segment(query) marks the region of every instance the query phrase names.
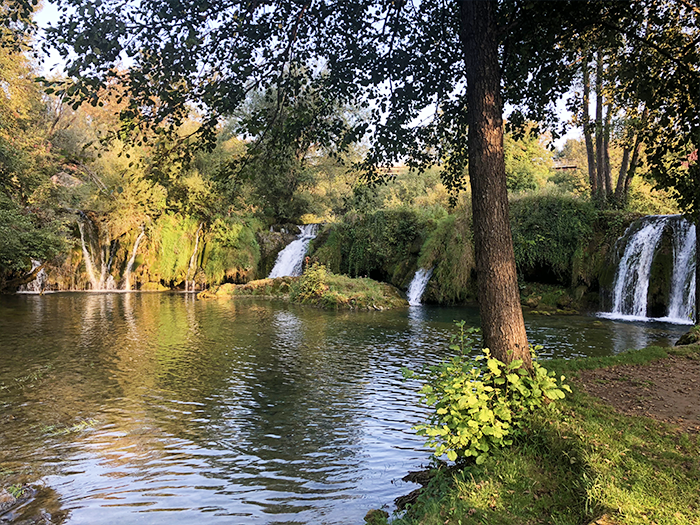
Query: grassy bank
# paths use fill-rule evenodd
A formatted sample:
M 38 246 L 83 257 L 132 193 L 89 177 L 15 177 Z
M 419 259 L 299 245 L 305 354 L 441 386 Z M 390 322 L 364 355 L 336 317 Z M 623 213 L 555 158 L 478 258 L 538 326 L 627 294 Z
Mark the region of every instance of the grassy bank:
M 352 278 L 342 275 L 333 274 L 322 265 L 315 264 L 306 269 L 302 277 L 287 277 L 257 280 L 241 285 L 225 284 L 210 292 L 203 292 L 198 296 L 202 298 L 216 297 L 249 296 L 274 298 L 295 303 L 330 309 L 381 310 L 407 306 L 407 302 L 396 288 L 385 283 L 381 283 L 368 278 Z
M 568 395 L 557 414 L 540 414 L 533 419 L 525 434 L 510 447 L 496 452 L 482 465 L 472 465 L 460 470 L 442 469 L 432 480 L 414 505 L 404 514 L 391 522 L 396 524 L 451 525 L 544 523 L 582 525 L 594 522 L 601 524 L 670 524 L 687 525 L 700 523 L 700 436 L 684 433 L 669 425 L 644 417 L 622 415 L 601 401 L 586 394 L 576 382 L 577 370 L 601 368 L 621 364 L 639 364 L 666 357 L 671 352 L 693 359 L 700 358 L 697 346 L 683 350 L 653 348 L 625 353 L 614 357 L 551 362 L 547 366 L 562 372 L 572 379 L 573 393 Z

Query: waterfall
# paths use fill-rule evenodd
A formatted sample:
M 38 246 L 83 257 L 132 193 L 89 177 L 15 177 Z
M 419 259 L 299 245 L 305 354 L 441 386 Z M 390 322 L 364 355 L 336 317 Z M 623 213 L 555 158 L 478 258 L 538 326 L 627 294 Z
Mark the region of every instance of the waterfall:
M 694 315 L 696 275 L 695 269 L 696 261 L 695 253 L 696 233 L 696 226 L 681 218 L 674 229 L 673 244 L 673 254 L 674 260 L 668 311 L 667 317 L 669 321 L 682 322 L 692 322 Z
M 421 298 L 432 275 L 433 268 L 427 269 L 419 268 L 416 272 L 407 290 L 407 298 L 410 306 L 417 306 L 421 304 Z
M 130 291 L 131 289 L 130 277 L 133 270 L 137 253 L 138 248 L 140 243 L 145 234 L 143 227 L 140 232 L 135 241 L 131 256 L 128 262 L 125 270 L 124 283 L 124 291 Z
M 301 275 L 303 267 L 303 261 L 307 251 L 310 241 L 316 237 L 319 226 L 318 224 L 300 225 L 301 232 L 296 239 L 279 252 L 275 264 L 268 277 L 273 278 L 287 276 L 297 276 Z
M 19 287 L 19 292 L 36 293 L 43 293 L 48 277 L 46 272 L 43 267 L 36 275 L 34 280 L 26 284 Z M 31 259 L 32 266 L 31 273 L 42 265 L 41 261 L 35 259 Z
M 648 216 L 632 223 L 618 243 L 626 242 L 615 276 L 611 294 L 612 304 L 611 311 L 602 315 L 615 318 L 649 319 L 649 315 L 666 315 L 654 319 L 667 322 L 691 324 L 694 316 L 695 290 L 695 251 L 696 231 L 695 227 L 678 214 L 671 216 Z M 658 269 L 653 272 L 655 287 L 654 296 L 650 290 L 650 281 L 653 266 Z M 653 303 L 656 313 L 650 314 L 648 310 Z M 657 257 L 662 261 L 659 266 L 655 261 Z
M 646 317 L 647 303 L 647 293 L 649 285 L 649 277 L 654 253 L 662 235 L 665 224 L 665 217 L 659 216 L 652 216 L 644 219 L 646 223 L 635 233 L 630 237 L 619 265 L 613 286 L 613 302 L 612 313 L 619 316 Z M 635 226 L 634 222 L 628 231 Z
M 196 233 L 196 237 L 194 249 L 190 260 L 186 277 L 185 282 L 185 289 L 186 293 L 189 289 L 188 288 L 189 277 L 191 272 L 193 276 L 192 285 L 192 292 L 196 291 L 195 290 L 195 282 L 194 277 L 196 272 L 196 257 L 198 250 L 199 241 L 200 235 L 202 228 L 201 222 Z M 193 267 L 195 272 L 192 272 Z
M 92 290 L 99 290 L 100 288 L 98 279 L 96 278 L 94 266 L 93 262 L 92 257 L 87 247 L 85 236 L 85 231 L 84 223 L 79 219 L 78 224 L 81 240 L 82 249 L 87 273 L 92 286 Z
M 114 278 L 110 273 L 118 245 L 116 240 L 103 243 L 100 240 L 99 231 L 86 214 L 80 211 L 80 217 L 78 224 L 80 234 L 82 250 L 84 258 L 86 271 L 93 291 L 115 290 L 117 287 Z M 99 278 L 97 277 L 96 264 L 96 258 L 91 251 L 96 251 L 99 256 Z M 92 228 L 98 231 L 92 233 Z

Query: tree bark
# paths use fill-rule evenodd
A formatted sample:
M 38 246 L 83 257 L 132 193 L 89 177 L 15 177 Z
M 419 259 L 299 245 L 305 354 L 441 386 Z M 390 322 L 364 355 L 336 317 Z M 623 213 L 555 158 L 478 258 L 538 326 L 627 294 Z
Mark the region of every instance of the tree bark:
M 609 153 L 609 147 L 611 132 L 612 104 L 608 103 L 606 107 L 606 113 L 603 134 L 603 163 L 604 161 L 603 171 L 605 179 L 606 192 L 606 196 L 609 200 L 613 195 L 613 187 L 612 176 Z
M 603 151 L 603 105 L 604 103 L 602 90 L 603 84 L 603 61 L 602 54 L 598 51 L 596 61 L 596 78 L 595 82 L 596 96 L 596 113 L 595 118 L 596 140 L 596 157 L 598 198 L 602 199 L 607 195 L 606 180 L 604 173 L 605 165 Z
M 619 172 L 616 186 L 615 195 L 615 199 L 618 204 L 624 204 L 623 198 L 625 197 L 626 181 L 627 174 L 630 163 L 630 148 L 626 145 L 623 150 L 623 155 Z
M 502 98 L 500 88 L 500 73 L 496 16 L 497 1 L 460 1 L 461 30 L 460 35 L 464 56 L 467 81 L 467 104 L 469 172 L 472 195 L 474 241 L 481 323 L 484 345 L 490 349 L 493 356 L 506 363 L 521 358 L 524 366 L 531 369 L 532 363 L 520 303 L 514 254 L 510 225 L 503 142 Z
M 598 192 L 597 173 L 596 162 L 589 108 L 590 102 L 590 74 L 588 64 L 588 58 L 585 57 L 583 63 L 583 128 L 587 155 L 589 179 L 591 188 L 591 196 L 596 196 Z

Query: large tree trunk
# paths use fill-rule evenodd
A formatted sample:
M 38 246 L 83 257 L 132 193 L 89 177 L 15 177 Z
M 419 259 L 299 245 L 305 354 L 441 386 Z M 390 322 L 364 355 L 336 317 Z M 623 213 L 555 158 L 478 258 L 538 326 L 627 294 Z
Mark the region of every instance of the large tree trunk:
M 591 196 L 596 196 L 598 192 L 597 173 L 595 151 L 593 141 L 592 125 L 590 119 L 590 112 L 589 108 L 590 102 L 590 75 L 587 56 L 583 62 L 583 128 L 587 155 L 589 179 L 591 188 Z
M 500 89 L 500 70 L 498 56 L 496 12 L 497 1 L 461 1 L 461 29 L 460 34 L 464 55 L 467 80 L 469 174 L 472 194 L 474 241 L 481 322 L 484 344 L 496 358 L 505 362 L 522 359 L 526 368 L 532 366 L 519 297 L 515 261 L 510 225 L 503 142 L 502 99 Z

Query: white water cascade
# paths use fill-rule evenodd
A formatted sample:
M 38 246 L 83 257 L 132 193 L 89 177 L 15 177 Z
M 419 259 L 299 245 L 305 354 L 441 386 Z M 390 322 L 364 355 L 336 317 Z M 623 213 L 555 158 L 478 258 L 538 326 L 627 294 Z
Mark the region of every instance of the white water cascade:
M 668 321 L 690 323 L 693 319 L 695 301 L 696 271 L 695 245 L 696 241 L 696 226 L 682 219 L 676 225 L 673 238 L 673 255 L 674 261 L 668 312 Z
M 301 232 L 296 239 L 279 252 L 274 266 L 269 274 L 268 278 L 273 278 L 287 276 L 297 276 L 302 275 L 303 263 L 310 241 L 316 237 L 319 228 L 318 224 L 300 225 Z
M 85 263 L 86 271 L 92 287 L 92 291 L 101 291 L 114 290 L 117 288 L 114 278 L 110 273 L 117 246 L 115 242 L 103 245 L 100 241 L 99 237 L 99 233 L 95 233 L 96 242 L 100 265 L 100 277 L 98 278 L 96 272 L 96 262 L 89 248 L 91 245 L 90 240 L 85 238 L 91 234 L 88 228 L 95 228 L 90 221 L 85 215 L 81 215 L 81 219 L 77 220 L 81 239 L 81 245 Z
M 93 262 L 92 257 L 87 247 L 85 236 L 85 229 L 84 225 L 82 221 L 78 221 L 78 225 L 81 239 L 81 243 L 86 269 L 87 274 L 92 286 L 93 290 L 100 290 L 100 285 L 99 281 L 96 276 Z
M 202 229 L 202 225 L 201 222 L 196 232 L 196 236 L 194 249 L 192 255 L 190 259 L 186 277 L 185 282 L 185 292 L 189 291 L 189 280 L 190 274 L 192 274 L 191 291 L 194 292 L 195 288 L 196 262 L 199 245 L 200 236 Z
M 433 273 L 433 268 L 427 269 L 423 268 L 419 268 L 416 272 L 407 290 L 407 298 L 410 306 L 417 306 L 421 304 L 421 299 L 427 285 Z
M 131 289 L 130 277 L 133 270 L 137 253 L 138 248 L 140 243 L 142 239 L 145 235 L 145 231 L 142 229 L 137 238 L 134 245 L 131 256 L 128 262 L 125 270 L 124 281 L 124 291 L 130 291 Z
M 43 267 L 42 269 L 38 271 L 34 279 L 30 282 L 24 285 L 20 286 L 18 291 L 24 293 L 43 293 L 48 277 L 46 272 Z M 32 266 L 31 273 L 42 265 L 41 261 L 35 259 L 31 259 Z
M 656 318 L 661 321 L 684 324 L 692 324 L 695 299 L 695 245 L 696 235 L 695 226 L 676 214 L 675 216 L 648 216 L 634 222 L 620 240 L 626 240 L 626 245 L 616 273 L 611 294 L 612 306 L 610 312 L 600 314 L 606 317 L 621 319 L 649 320 L 648 307 L 650 280 L 655 255 L 663 235 L 671 235 L 672 257 L 672 269 L 669 276 L 670 288 L 667 299 L 667 312 L 665 316 Z

